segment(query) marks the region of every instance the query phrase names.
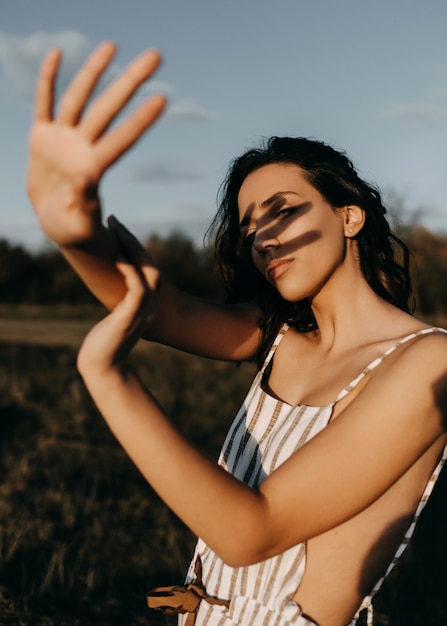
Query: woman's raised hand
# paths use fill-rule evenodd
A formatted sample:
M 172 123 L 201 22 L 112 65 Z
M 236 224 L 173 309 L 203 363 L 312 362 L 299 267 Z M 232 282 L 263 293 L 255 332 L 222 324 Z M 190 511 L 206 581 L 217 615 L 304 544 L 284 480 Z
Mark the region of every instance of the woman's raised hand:
M 116 236 L 122 256 L 116 262 L 116 267 L 123 277 L 126 287 L 126 292 L 124 297 L 110 314 L 92 328 L 84 340 L 78 355 L 78 368 L 82 375 L 101 375 L 112 368 L 125 364 L 130 351 L 138 340 L 146 326 L 148 319 L 156 312 L 159 281 L 160 277 L 157 269 L 153 265 L 151 257 L 135 237 L 112 216 L 109 220 L 109 226 Z
M 30 156 L 27 181 L 28 194 L 44 231 L 48 237 L 61 246 L 80 245 L 94 236 L 102 220 L 98 192 L 98 185 L 107 168 L 120 158 L 143 134 L 155 121 L 164 109 L 166 101 L 162 95 L 155 95 L 148 99 L 115 128 L 108 130 L 109 126 L 138 89 L 158 69 L 161 59 L 157 51 L 149 51 L 142 54 L 85 110 L 89 98 L 114 56 L 116 49 L 112 43 L 107 42 L 98 47 L 77 74 L 61 99 L 58 114 L 54 114 L 54 86 L 61 58 L 60 50 L 51 50 L 44 60 L 37 83 L 34 122 L 30 135 Z

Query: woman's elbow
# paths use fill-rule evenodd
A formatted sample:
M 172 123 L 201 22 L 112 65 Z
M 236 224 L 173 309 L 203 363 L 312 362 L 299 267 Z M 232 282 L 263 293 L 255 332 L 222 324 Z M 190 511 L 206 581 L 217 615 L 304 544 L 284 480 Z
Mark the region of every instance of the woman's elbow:
M 273 546 L 267 545 L 265 541 L 259 537 L 257 537 L 255 532 L 249 537 L 244 539 L 241 535 L 231 539 L 213 549 L 225 564 L 233 568 L 246 567 L 263 561 L 270 557 L 275 555 L 275 550 Z

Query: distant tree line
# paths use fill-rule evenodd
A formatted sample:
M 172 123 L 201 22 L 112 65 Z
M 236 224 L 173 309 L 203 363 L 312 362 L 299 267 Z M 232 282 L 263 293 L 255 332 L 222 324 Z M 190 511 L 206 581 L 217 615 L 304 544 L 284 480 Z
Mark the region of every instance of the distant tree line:
M 403 227 L 400 235 L 411 251 L 412 282 L 416 300 L 417 310 L 426 315 L 446 315 L 447 308 L 447 234 L 437 234 L 420 225 L 409 227 Z
M 0 304 L 55 304 L 63 305 L 94 304 L 95 300 L 56 248 L 33 253 L 18 245 L 14 245 L 0 238 Z M 447 315 L 447 234 L 435 233 L 422 225 L 400 226 L 397 232 L 411 250 L 412 278 L 418 312 L 427 316 Z M 195 295 L 222 300 L 226 291 L 215 268 L 211 250 L 197 246 L 182 233 L 174 233 L 163 238 L 155 234 L 147 240 L 146 247 L 158 265 L 179 288 Z
M 0 239 L 0 304 L 34 304 L 75 305 L 94 304 L 96 300 L 68 264 L 56 248 L 50 248 L 34 253 L 19 245 L 13 244 L 5 239 Z M 180 288 L 194 295 L 216 299 L 223 299 L 225 290 L 219 275 L 215 270 L 212 255 L 209 249 L 197 247 L 191 240 L 182 234 L 174 233 L 164 238 L 154 235 L 147 240 L 145 246 L 156 263 L 171 280 Z

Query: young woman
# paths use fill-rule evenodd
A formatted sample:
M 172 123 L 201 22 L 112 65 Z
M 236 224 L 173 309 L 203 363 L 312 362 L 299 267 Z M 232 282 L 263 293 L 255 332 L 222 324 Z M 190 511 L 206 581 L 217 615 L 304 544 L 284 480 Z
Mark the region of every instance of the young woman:
M 187 296 L 168 284 L 132 235 L 112 217 L 109 231 L 102 224 L 97 189 L 102 173 L 141 136 L 163 109 L 163 98 L 154 97 L 114 130 L 106 131 L 108 125 L 160 60 L 154 51 L 142 56 L 82 115 L 87 99 L 113 55 L 115 47 L 106 43 L 94 53 L 65 94 L 57 118 L 52 111 L 53 89 L 60 53 L 49 53 L 38 81 L 35 124 L 32 131 L 28 192 L 44 229 L 95 294 L 113 311 L 88 334 L 79 352 L 78 367 L 92 396 L 108 424 L 144 476 L 176 514 L 200 537 L 184 588 L 161 588 L 149 594 L 149 606 L 167 606 L 184 614 L 179 621 L 188 625 L 343 626 L 356 623 L 360 609 L 366 608 L 372 625 L 372 597 L 405 548 L 446 456 L 447 380 L 447 332 L 418 321 L 408 313 L 410 293 L 406 248 L 390 232 L 379 192 L 360 179 L 347 157 L 324 144 L 304 139 L 274 138 L 234 161 L 223 187 L 219 211 L 214 224 L 216 252 L 230 290 L 232 304 L 221 306 Z M 258 359 L 259 371 L 225 441 L 218 464 L 211 462 L 180 436 L 127 363 L 128 352 L 140 335 L 212 358 L 233 360 Z M 116 258 L 117 241 L 123 258 Z

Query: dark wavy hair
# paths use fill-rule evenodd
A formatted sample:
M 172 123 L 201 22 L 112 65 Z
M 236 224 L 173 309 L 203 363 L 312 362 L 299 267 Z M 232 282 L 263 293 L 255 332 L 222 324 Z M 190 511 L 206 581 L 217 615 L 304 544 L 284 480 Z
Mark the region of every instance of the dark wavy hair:
M 256 303 L 261 311 L 260 327 L 262 332 L 258 360 L 261 364 L 281 324 L 285 322 L 303 332 L 315 329 L 317 325 L 308 301 L 290 302 L 283 299 L 254 266 L 250 249 L 242 241 L 239 225 L 238 196 L 242 183 L 250 173 L 265 165 L 277 163 L 291 164 L 299 167 L 310 184 L 317 189 L 334 210 L 350 204 L 360 206 L 365 212 L 365 223 L 357 237 L 361 269 L 369 285 L 379 296 L 406 312 L 410 312 L 409 301 L 412 296 L 409 268 L 409 253 L 405 244 L 391 232 L 380 193 L 376 188 L 361 179 L 347 155 L 320 141 L 305 138 L 273 137 L 263 141 L 258 148 L 251 149 L 232 162 L 226 177 L 219 190 L 218 201 L 218 211 L 208 231 L 208 237 L 212 240 L 216 260 L 226 283 L 229 301 L 251 301 Z

